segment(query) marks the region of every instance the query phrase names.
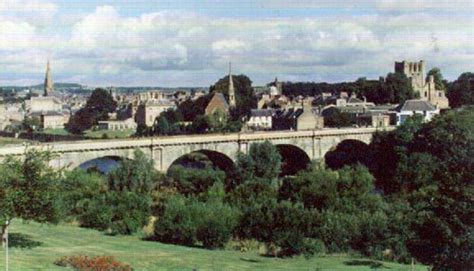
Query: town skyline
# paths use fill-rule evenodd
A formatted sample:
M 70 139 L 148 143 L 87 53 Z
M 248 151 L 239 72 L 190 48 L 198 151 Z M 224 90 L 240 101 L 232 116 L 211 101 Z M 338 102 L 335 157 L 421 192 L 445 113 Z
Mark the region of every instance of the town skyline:
M 55 82 L 75 83 L 92 86 L 151 86 L 174 87 L 207 87 L 226 74 L 227 62 L 233 62 L 234 74 L 247 74 L 256 85 L 264 85 L 277 77 L 283 81 L 299 81 L 332 82 L 353 81 L 360 77 L 375 79 L 390 72 L 394 61 L 429 59 L 429 67 L 440 67 L 446 80 L 454 80 L 463 72 L 471 69 L 474 58 L 473 1 L 352 1 L 348 4 L 341 1 L 246 1 L 242 2 L 206 0 L 196 4 L 189 1 L 126 1 L 88 1 L 81 3 L 59 0 L 6 0 L 0 4 L 1 37 L 0 52 L 2 68 L 0 72 L 0 86 L 12 85 L 25 86 L 38 84 L 43 80 L 45 63 L 50 59 Z

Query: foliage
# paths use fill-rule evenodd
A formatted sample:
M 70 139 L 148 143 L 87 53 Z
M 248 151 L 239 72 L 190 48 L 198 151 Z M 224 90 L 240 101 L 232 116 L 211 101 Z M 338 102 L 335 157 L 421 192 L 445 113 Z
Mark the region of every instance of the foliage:
M 169 199 L 163 212 L 155 223 L 155 231 L 154 238 L 160 241 L 169 243 L 189 245 L 194 245 L 200 241 L 205 248 L 214 248 L 223 247 L 226 242 L 230 239 L 232 232 L 237 222 L 238 213 L 233 208 L 228 205 L 216 200 L 212 200 L 205 202 L 200 202 L 193 198 L 186 198 L 182 196 L 174 196 Z
M 377 104 L 396 103 L 401 103 L 408 99 L 417 97 L 417 94 L 414 92 L 408 79 L 403 73 L 389 73 L 386 77 L 379 80 L 368 80 L 365 78 L 360 78 L 353 82 L 333 83 L 328 83 L 324 82 L 320 83 L 308 82 L 283 82 L 283 94 L 290 96 L 296 96 L 300 95 L 307 96 L 317 96 L 324 92 L 337 95 L 344 91 L 350 94 L 354 93 L 359 97 L 366 97 L 368 102 L 373 102 Z
M 82 208 L 81 206 L 90 200 L 105 192 L 107 188 L 105 179 L 98 173 L 87 172 L 81 169 L 76 169 L 66 173 L 60 184 L 62 193 L 62 202 L 64 210 L 66 210 L 68 215 L 75 216 L 79 215 Z
M 236 106 L 231 112 L 232 120 L 240 120 L 241 118 L 249 115 L 252 108 L 256 108 L 256 100 L 254 97 L 254 90 L 252 87 L 252 81 L 245 75 L 232 75 L 235 90 L 236 100 Z M 217 81 L 215 84 L 210 87 L 210 93 L 216 92 L 220 92 L 224 94 L 228 101 L 229 76 L 225 76 Z
M 241 177 L 241 182 L 251 179 L 259 178 L 269 180 L 275 180 L 278 176 L 281 170 L 281 156 L 279 153 L 277 148 L 268 141 L 261 143 L 252 143 L 249 149 L 248 154 L 239 154 L 237 161 L 237 169 L 238 173 Z
M 11 156 L 7 157 L 0 165 L 0 224 L 3 225 L 15 218 L 21 218 L 25 220 L 31 220 L 43 223 L 46 222 L 56 223 L 60 221 L 62 212 L 60 201 L 60 189 L 59 182 L 61 173 L 50 166 L 49 163 L 53 156 L 50 152 L 43 152 L 30 149 L 25 151 L 23 159 L 18 159 Z M 6 226 L 2 226 L 2 235 L 6 229 Z
M 41 123 L 39 118 L 35 117 L 25 117 L 21 124 L 22 128 L 22 130 L 29 132 L 33 132 L 38 131 L 41 129 Z
M 449 100 L 450 107 L 459 107 L 465 105 L 474 105 L 474 74 L 473 72 L 465 72 L 459 76 L 457 80 L 449 84 L 447 96 Z
M 349 113 L 341 112 L 339 111 L 341 110 L 336 109 L 333 113 L 328 116 L 324 118 L 324 122 L 325 126 L 330 127 L 338 128 L 351 126 L 353 124 L 351 116 Z
M 112 256 L 94 256 L 92 257 L 80 255 L 76 255 L 74 256 L 65 256 L 56 261 L 55 260 L 55 264 L 62 267 L 71 267 L 75 270 L 82 271 L 129 271 L 133 270 L 130 265 L 122 263 L 118 261 Z
M 93 228 L 104 231 L 108 231 L 113 234 L 132 234 L 147 224 L 150 216 L 152 203 L 151 199 L 152 193 L 158 182 L 160 182 L 162 177 L 154 170 L 153 161 L 147 158 L 142 151 L 135 150 L 133 160 L 123 160 L 117 168 L 109 174 L 106 188 L 105 190 L 89 196 L 86 194 L 75 203 L 79 206 L 76 213 L 81 226 Z M 98 184 L 85 181 L 78 185 L 84 187 L 86 191 L 93 190 Z
M 157 122 L 155 128 L 155 133 L 161 135 L 166 135 L 170 133 L 170 125 L 166 117 L 164 116 L 160 116 L 157 118 Z
M 76 112 L 76 114 L 72 116 L 69 122 L 66 126 L 66 129 L 70 132 L 76 134 L 80 134 L 89 129 L 100 121 L 108 119 L 108 114 L 116 111 L 117 103 L 110 94 L 109 92 L 101 88 L 96 88 L 93 92 L 87 101 L 85 107 Z
M 336 149 L 327 153 L 324 158 L 326 164 L 329 168 L 334 169 L 339 169 L 347 165 L 353 166 L 359 163 L 368 166 L 370 163 L 370 150 L 367 144 L 360 141 L 354 140 L 345 140 L 337 145 Z
M 176 187 L 179 192 L 184 195 L 198 195 L 208 190 L 212 186 L 216 183 L 223 183 L 225 178 L 225 173 L 220 170 L 214 169 L 208 166 L 204 168 L 199 169 L 195 168 L 187 168 L 180 165 L 173 165 L 169 170 L 168 174 L 172 181 L 174 187 Z
M 426 76 L 426 80 L 429 80 L 429 77 L 432 76 L 434 77 L 435 89 L 438 90 L 445 90 L 447 89 L 446 82 L 443 78 L 440 68 L 434 67 L 428 72 Z
M 156 186 L 156 184 L 160 177 L 159 173 L 154 169 L 154 162 L 151 158 L 150 160 L 141 150 L 137 149 L 134 152 L 134 158 L 130 160 L 128 158 L 121 161 L 118 167 L 109 174 L 108 179 L 109 190 L 114 191 L 128 191 L 140 194 L 149 195 Z
M 397 168 L 400 162 L 406 153 L 406 145 L 413 140 L 414 135 L 422 126 L 422 118 L 419 116 L 415 116 L 408 119 L 400 126 L 395 130 L 391 132 L 378 132 L 374 134 L 372 141 L 369 146 L 371 154 L 371 160 L 370 169 L 376 180 L 376 186 L 387 194 L 398 192 L 402 189 L 402 184 L 397 182 L 394 177 L 397 176 Z

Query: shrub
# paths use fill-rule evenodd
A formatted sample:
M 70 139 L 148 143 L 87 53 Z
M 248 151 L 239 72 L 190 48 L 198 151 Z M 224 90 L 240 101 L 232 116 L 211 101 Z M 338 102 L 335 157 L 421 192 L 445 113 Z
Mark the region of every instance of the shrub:
M 122 263 L 118 261 L 112 256 L 96 256 L 92 257 L 86 256 L 79 255 L 75 256 L 65 256 L 56 261 L 55 264 L 62 267 L 71 267 L 79 271 L 129 271 L 133 270 L 130 265 Z
M 162 214 L 155 223 L 154 232 L 154 238 L 160 241 L 170 243 L 186 245 L 194 245 L 200 241 L 205 248 L 215 248 L 222 247 L 230 238 L 238 219 L 238 215 L 236 211 L 228 205 L 216 200 L 205 202 L 200 202 L 193 198 L 186 198 L 182 196 L 173 196 L 167 203 Z
M 142 195 L 138 195 L 132 192 L 108 192 L 110 193 L 103 194 L 91 200 L 84 201 L 82 207 L 83 211 L 78 217 L 81 226 L 101 230 L 109 230 L 113 234 L 131 234 L 148 223 L 151 205 L 150 197 Z
M 193 168 L 187 168 L 180 165 L 175 165 L 170 168 L 169 172 L 169 176 L 173 179 L 173 184 L 181 194 L 188 195 L 198 195 L 205 192 L 217 182 L 224 183 L 225 175 L 223 171 L 207 167 L 201 169 Z

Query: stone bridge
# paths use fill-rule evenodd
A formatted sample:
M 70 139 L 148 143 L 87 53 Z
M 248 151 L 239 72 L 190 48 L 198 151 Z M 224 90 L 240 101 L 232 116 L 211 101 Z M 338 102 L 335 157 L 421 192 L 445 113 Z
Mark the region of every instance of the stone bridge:
M 239 151 L 245 153 L 247 152 L 251 143 L 260 142 L 267 140 L 277 146 L 284 159 L 297 159 L 299 163 L 307 163 L 311 160 L 324 159 L 325 154 L 334 148 L 341 142 L 345 140 L 356 140 L 368 144 L 371 140 L 373 133 L 381 130 L 376 128 L 349 128 L 345 129 L 330 129 L 303 131 L 280 131 L 245 133 L 219 134 L 170 136 L 130 139 L 98 140 L 89 140 L 66 142 L 43 143 L 25 146 L 21 145 L 13 145 L 0 147 L 0 160 L 4 159 L 7 155 L 22 156 L 27 148 L 32 148 L 50 151 L 58 155 L 51 162 L 52 166 L 59 168 L 63 167 L 72 169 L 92 160 L 100 158 L 133 159 L 133 151 L 138 148 L 155 161 L 155 166 L 158 171 L 166 172 L 173 162 L 187 154 L 198 152 L 202 153 L 209 157 L 213 163 L 222 163 L 235 161 Z M 384 130 L 393 130 L 392 126 Z

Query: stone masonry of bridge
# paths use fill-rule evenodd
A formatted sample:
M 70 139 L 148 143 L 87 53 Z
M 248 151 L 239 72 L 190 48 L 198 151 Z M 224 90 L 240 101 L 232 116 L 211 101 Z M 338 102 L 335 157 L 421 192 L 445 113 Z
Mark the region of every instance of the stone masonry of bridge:
M 166 172 L 173 162 L 184 155 L 197 151 L 203 150 L 214 151 L 225 155 L 235 161 L 239 151 L 246 153 L 251 143 L 260 142 L 267 140 L 276 145 L 292 145 L 304 151 L 311 160 L 324 159 L 324 155 L 335 147 L 341 142 L 348 139 L 361 141 L 367 144 L 370 143 L 373 133 L 381 129 L 371 128 L 349 128 L 347 129 L 330 129 L 303 131 L 285 131 L 242 133 L 171 136 L 130 139 L 98 140 L 90 140 L 67 142 L 44 143 L 26 146 L 20 145 L 5 146 L 0 148 L 0 160 L 4 159 L 7 155 L 22 156 L 27 148 L 32 148 L 50 151 L 57 155 L 50 164 L 58 169 L 62 167 L 73 169 L 88 161 L 103 157 L 116 157 L 132 159 L 134 150 L 138 148 L 155 161 L 156 170 Z M 393 130 L 392 126 L 384 130 Z

